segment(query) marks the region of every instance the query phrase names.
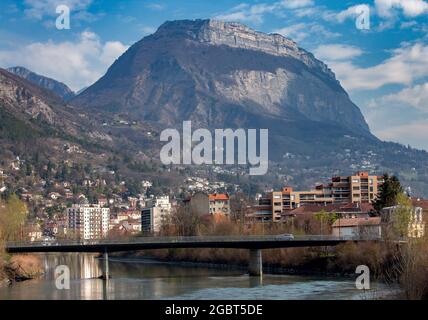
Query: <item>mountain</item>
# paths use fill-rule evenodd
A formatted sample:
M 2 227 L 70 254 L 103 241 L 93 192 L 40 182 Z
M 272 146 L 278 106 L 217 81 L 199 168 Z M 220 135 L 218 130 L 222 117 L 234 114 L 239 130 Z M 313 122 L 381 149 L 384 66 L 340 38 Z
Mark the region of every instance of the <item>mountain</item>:
M 165 126 L 178 125 L 184 120 L 192 120 L 196 126 L 214 128 L 262 125 L 276 126 L 282 129 L 290 127 L 290 131 L 306 130 L 308 126 L 328 127 L 341 133 L 354 133 L 365 136 L 371 136 L 367 125 L 358 107 L 353 104 L 330 69 L 310 53 L 298 47 L 296 43 L 278 34 L 270 35 L 254 31 L 243 25 L 212 20 L 185 20 L 165 23 L 152 35 L 135 44 L 111 66 L 105 76 L 71 101 L 75 105 L 94 110 L 117 113 L 124 112 L 134 119 L 152 121 Z
M 23 67 L 18 66 L 16 67 L 12 67 L 7 69 L 7 71 L 27 80 L 32 83 L 40 87 L 51 91 L 60 97 L 65 101 L 72 99 L 76 94 L 65 84 L 50 78 L 45 77 L 41 75 L 35 73 Z
M 51 91 L 42 88 L 27 80 L 0 68 L 0 168 L 6 170 L 8 178 L 1 180 L 1 186 L 6 185 L 9 192 L 16 192 L 24 188 L 30 187 L 40 193 L 40 186 L 32 185 L 43 180 L 49 184 L 60 183 L 66 181 L 73 184 L 73 188 L 82 188 L 84 179 L 90 177 L 94 179 L 126 180 L 132 186 L 136 186 L 133 190 L 138 190 L 138 182 L 144 178 L 158 181 L 163 185 L 169 185 L 178 178 L 169 172 L 164 173 L 152 163 L 137 162 L 132 158 L 135 152 L 135 146 L 115 132 L 113 128 L 106 128 L 101 124 L 103 120 L 67 104 L 58 96 Z M 154 149 L 149 140 L 146 149 Z M 139 152 L 140 160 L 143 153 Z M 152 139 L 154 144 L 158 143 Z
M 83 87 L 83 88 L 79 90 L 74 94 L 78 95 L 85 91 L 87 88 L 88 87 Z
M 134 153 L 143 152 L 159 156 L 159 142 L 153 150 L 154 140 L 149 147 L 146 134 L 156 138 L 161 130 L 173 127 L 180 128 L 184 120 L 192 120 L 192 128 L 269 128 L 269 158 L 272 162 L 264 182 L 259 183 L 281 186 L 285 183 L 298 187 L 306 188 L 335 174 L 349 174 L 361 169 L 379 174 L 389 172 L 399 175 L 405 185 L 410 185 L 422 195 L 428 188 L 428 153 L 392 143 L 382 142 L 371 133 L 361 111 L 351 100 L 328 66 L 300 47 L 292 40 L 277 34 L 267 34 L 255 31 L 241 24 L 211 20 L 185 20 L 165 22 L 153 35 L 144 38 L 132 46 L 111 66 L 103 77 L 70 101 L 72 105 L 103 120 L 111 137 L 120 137 L 131 146 Z M 120 125 L 120 123 L 136 123 L 136 125 Z
M 59 96 L 5 70 L 0 68 L 0 140 L 2 147 L 0 151 L 0 160 L 4 161 L 14 155 L 22 158 L 34 156 L 36 154 L 43 154 L 47 158 L 55 160 L 67 158 L 63 151 L 64 144 L 74 144 L 89 152 L 93 146 L 102 144 L 106 142 L 111 142 L 111 138 L 100 130 L 86 114 L 79 112 L 74 108 L 65 104 Z

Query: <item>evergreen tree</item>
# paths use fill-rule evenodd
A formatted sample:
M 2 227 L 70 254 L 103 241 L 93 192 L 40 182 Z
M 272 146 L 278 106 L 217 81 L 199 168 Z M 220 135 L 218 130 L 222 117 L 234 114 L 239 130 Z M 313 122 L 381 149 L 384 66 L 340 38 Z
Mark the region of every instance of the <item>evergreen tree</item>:
M 397 199 L 399 194 L 403 193 L 403 189 L 399 180 L 396 176 L 389 176 L 388 174 L 384 174 L 383 178 L 384 182 L 380 187 L 380 190 L 378 194 L 377 199 L 374 205 L 375 209 L 378 211 L 382 210 L 383 208 L 397 205 Z

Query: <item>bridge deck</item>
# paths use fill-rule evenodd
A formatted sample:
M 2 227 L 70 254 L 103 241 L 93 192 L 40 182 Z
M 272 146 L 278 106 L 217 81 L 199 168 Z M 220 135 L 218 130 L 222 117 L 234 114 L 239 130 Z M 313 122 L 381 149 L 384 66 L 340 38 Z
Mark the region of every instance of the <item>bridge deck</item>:
M 132 251 L 154 249 L 181 248 L 223 248 L 246 249 L 266 249 L 300 247 L 327 246 L 335 246 L 347 242 L 376 241 L 378 238 L 363 238 L 320 236 L 295 236 L 294 239 L 278 236 L 251 236 L 243 237 L 238 237 L 144 237 L 132 238 L 124 240 L 93 240 L 71 241 L 35 242 L 10 242 L 6 244 L 6 251 L 10 253 L 63 252 L 109 252 Z

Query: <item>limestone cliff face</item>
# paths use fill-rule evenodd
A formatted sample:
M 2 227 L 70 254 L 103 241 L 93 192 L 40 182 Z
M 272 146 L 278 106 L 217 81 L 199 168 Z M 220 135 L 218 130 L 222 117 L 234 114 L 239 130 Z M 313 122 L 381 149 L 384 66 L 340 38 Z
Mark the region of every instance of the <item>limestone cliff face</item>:
M 196 41 L 204 42 L 214 45 L 226 45 L 230 47 L 252 50 L 256 50 L 278 56 L 287 56 L 296 58 L 303 62 L 310 67 L 318 68 L 335 80 L 335 75 L 325 64 L 320 61 L 316 60 L 312 54 L 298 47 L 297 43 L 278 34 L 267 34 L 255 31 L 240 23 L 226 22 L 215 20 L 207 20 L 191 21 L 186 20 L 182 21 L 165 22 L 156 33 L 171 36 L 171 29 L 174 29 L 176 33 L 181 31 Z
M 32 83 L 40 87 L 48 90 L 52 92 L 60 97 L 66 101 L 67 101 L 74 97 L 74 92 L 64 84 L 60 82 L 55 80 L 35 73 L 23 67 L 18 66 L 16 67 L 12 67 L 7 69 L 7 71 L 27 80 Z
M 31 87 L 27 87 L 21 83 L 18 79 L 5 71 L 0 70 L 0 102 L 3 108 L 7 108 L 10 112 L 26 114 L 31 118 L 38 118 L 52 124 L 56 121 L 56 114 L 44 99 L 43 99 L 35 92 L 39 91 Z
M 88 121 L 76 113 L 76 110 L 64 104 L 61 98 L 50 91 L 42 88 L 35 84 L 5 70 L 0 68 L 0 129 L 8 128 L 6 121 L 20 122 L 24 127 L 31 128 L 44 135 L 53 135 L 59 133 L 89 140 L 86 135 L 94 135 L 98 132 L 90 125 Z M 1 129 L 0 131 L 0 141 L 1 139 Z M 98 140 L 103 140 L 99 137 Z
M 111 66 L 105 76 L 71 101 L 75 105 L 103 112 L 117 112 L 126 113 L 132 118 L 154 122 L 163 126 L 178 125 L 184 120 L 193 120 L 198 126 L 213 127 L 243 127 L 272 126 L 278 134 L 286 136 L 293 132 L 297 136 L 309 126 L 329 127 L 338 128 L 360 135 L 371 136 L 367 125 L 358 107 L 354 105 L 329 68 L 310 53 L 298 47 L 295 42 L 280 35 L 257 32 L 241 24 L 209 20 L 184 20 L 167 22 L 160 27 L 157 32 L 135 44 Z

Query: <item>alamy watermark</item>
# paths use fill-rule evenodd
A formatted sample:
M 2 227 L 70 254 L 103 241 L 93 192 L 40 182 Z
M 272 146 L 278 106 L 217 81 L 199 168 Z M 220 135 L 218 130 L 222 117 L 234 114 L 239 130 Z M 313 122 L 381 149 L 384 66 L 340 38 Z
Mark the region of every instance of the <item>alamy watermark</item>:
M 358 265 L 356 269 L 355 273 L 359 275 L 355 281 L 356 288 L 359 290 L 370 290 L 370 270 L 368 266 L 364 265 Z
M 356 20 L 355 23 L 357 29 L 362 30 L 369 30 L 370 28 L 370 8 L 367 4 L 362 4 L 355 7 Z
M 56 13 L 60 15 L 57 17 L 55 25 L 58 30 L 64 30 L 64 29 L 68 30 L 71 28 L 70 23 L 70 9 L 67 5 L 61 4 L 56 7 Z
M 161 132 L 160 139 L 161 142 L 167 142 L 162 148 L 160 152 L 160 159 L 163 164 L 168 165 L 172 164 L 199 165 L 207 164 L 224 165 L 222 164 L 230 165 L 237 164 L 250 166 L 249 171 L 249 175 L 263 175 L 267 173 L 268 169 L 268 129 L 260 129 L 258 134 L 257 129 L 235 129 L 214 129 L 214 139 L 211 132 L 207 129 L 198 129 L 192 132 L 191 121 L 183 121 L 182 138 L 178 130 L 174 129 L 166 129 Z M 235 150 L 235 141 L 237 147 Z
M 69 290 L 70 288 L 70 270 L 68 266 L 66 265 L 60 265 L 55 268 L 55 275 L 54 273 L 55 281 L 55 285 L 58 290 Z

